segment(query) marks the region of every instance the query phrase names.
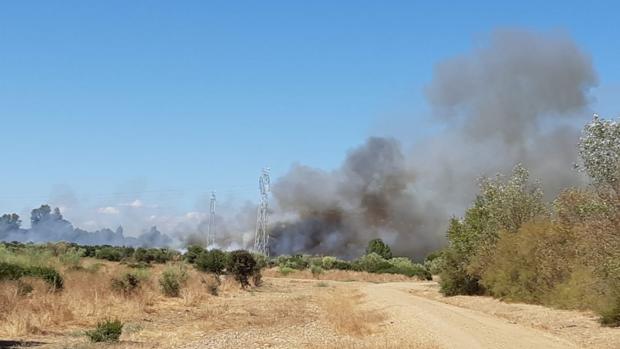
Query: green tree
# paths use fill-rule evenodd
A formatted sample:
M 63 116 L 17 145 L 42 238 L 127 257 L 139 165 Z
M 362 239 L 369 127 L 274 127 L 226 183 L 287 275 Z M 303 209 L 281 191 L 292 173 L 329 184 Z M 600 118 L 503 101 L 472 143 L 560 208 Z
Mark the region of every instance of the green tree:
M 583 164 L 583 168 L 592 179 L 595 185 L 600 188 L 613 191 L 616 197 L 620 196 L 620 123 L 614 121 L 601 119 L 595 114 L 593 120 L 584 127 L 579 145 L 579 151 Z
M 256 271 L 256 261 L 252 255 L 252 254 L 247 251 L 243 250 L 238 250 L 230 253 L 230 257 L 228 258 L 228 262 L 227 269 L 235 278 L 241 285 L 244 288 L 250 285 L 248 280 L 251 275 Z
M 392 257 L 392 253 L 390 247 L 386 244 L 380 239 L 374 239 L 369 242 L 366 250 L 366 254 L 376 253 L 384 259 L 391 259 Z

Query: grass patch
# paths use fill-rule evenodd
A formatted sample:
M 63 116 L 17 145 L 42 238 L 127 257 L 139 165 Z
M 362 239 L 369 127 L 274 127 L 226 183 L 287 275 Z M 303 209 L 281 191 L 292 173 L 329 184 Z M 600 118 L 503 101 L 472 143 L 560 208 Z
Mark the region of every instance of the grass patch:
M 104 320 L 106 321 L 99 322 L 94 330 L 85 332 L 86 336 L 89 337 L 90 341 L 94 343 L 105 342 L 118 342 L 121 335 L 122 334 L 123 324 L 120 320 Z

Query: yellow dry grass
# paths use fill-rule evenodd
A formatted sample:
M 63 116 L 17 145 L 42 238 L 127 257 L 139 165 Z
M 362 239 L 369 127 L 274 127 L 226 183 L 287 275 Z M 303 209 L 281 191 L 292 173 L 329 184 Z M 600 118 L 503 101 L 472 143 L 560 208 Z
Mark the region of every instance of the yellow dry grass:
M 157 281 L 164 266 L 156 266 L 140 273 L 142 279 L 139 289 L 126 296 L 111 289 L 111 279 L 133 270 L 117 263 L 105 263 L 95 272 L 90 272 L 86 269 L 71 271 L 64 271 L 65 287 L 61 292 L 51 292 L 45 283 L 35 279 L 26 281 L 34 286 L 34 291 L 26 295 L 20 295 L 17 282 L 11 281 L 2 282 L 0 290 L 0 337 L 21 338 L 31 335 L 53 335 L 76 329 L 88 328 L 105 319 L 119 319 L 124 322 L 140 320 L 147 314 L 151 314 L 171 305 L 194 306 L 212 297 L 206 290 L 206 282 L 203 275 L 193 270 L 189 270 L 190 278 L 182 290 L 180 298 L 172 300 L 162 295 Z M 231 281 L 225 283 L 221 287 L 229 291 L 235 289 Z
M 324 297 L 320 304 L 325 312 L 328 321 L 339 333 L 354 336 L 363 336 L 371 334 L 386 317 L 384 313 L 378 310 L 368 309 L 361 307 L 364 296 L 354 290 L 330 290 L 328 294 Z

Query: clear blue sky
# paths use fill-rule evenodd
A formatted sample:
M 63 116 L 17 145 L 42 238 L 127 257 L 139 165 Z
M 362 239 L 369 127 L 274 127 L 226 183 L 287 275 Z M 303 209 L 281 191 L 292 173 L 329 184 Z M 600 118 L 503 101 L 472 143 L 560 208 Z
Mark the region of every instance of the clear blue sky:
M 89 205 L 141 198 L 182 211 L 202 209 L 197 201 L 212 189 L 246 198 L 256 197 L 256 180 L 262 166 L 271 166 L 275 178 L 296 161 L 327 169 L 337 166 L 347 150 L 371 134 L 393 132 L 415 138 L 428 131 L 414 125 L 427 116 L 422 89 L 431 78 L 434 63 L 469 49 L 476 41 L 496 28 L 515 27 L 536 30 L 564 30 L 592 57 L 601 81 L 597 93 L 601 113 L 616 113 L 620 108 L 615 104 L 620 84 L 620 27 L 617 22 L 620 5 L 601 0 L 589 5 L 582 1 L 518 1 L 513 4 L 495 1 L 440 2 L 420 1 L 165 1 L 4 1 L 0 6 L 0 136 L 1 161 L 0 212 L 26 210 L 51 198 L 73 196 Z M 390 120 L 408 118 L 411 130 L 391 128 Z

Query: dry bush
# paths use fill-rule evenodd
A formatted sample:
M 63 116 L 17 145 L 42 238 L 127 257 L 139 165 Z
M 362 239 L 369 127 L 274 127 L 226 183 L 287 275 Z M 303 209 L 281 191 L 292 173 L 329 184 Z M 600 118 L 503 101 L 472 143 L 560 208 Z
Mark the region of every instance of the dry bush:
M 328 322 L 333 325 L 336 330 L 341 333 L 353 336 L 363 336 L 371 334 L 377 325 L 386 319 L 386 315 L 380 311 L 376 310 L 365 309 L 360 306 L 362 302 L 363 296 L 356 292 L 349 292 L 345 293 L 341 291 L 332 291 L 321 301 L 320 305 L 326 313 Z

